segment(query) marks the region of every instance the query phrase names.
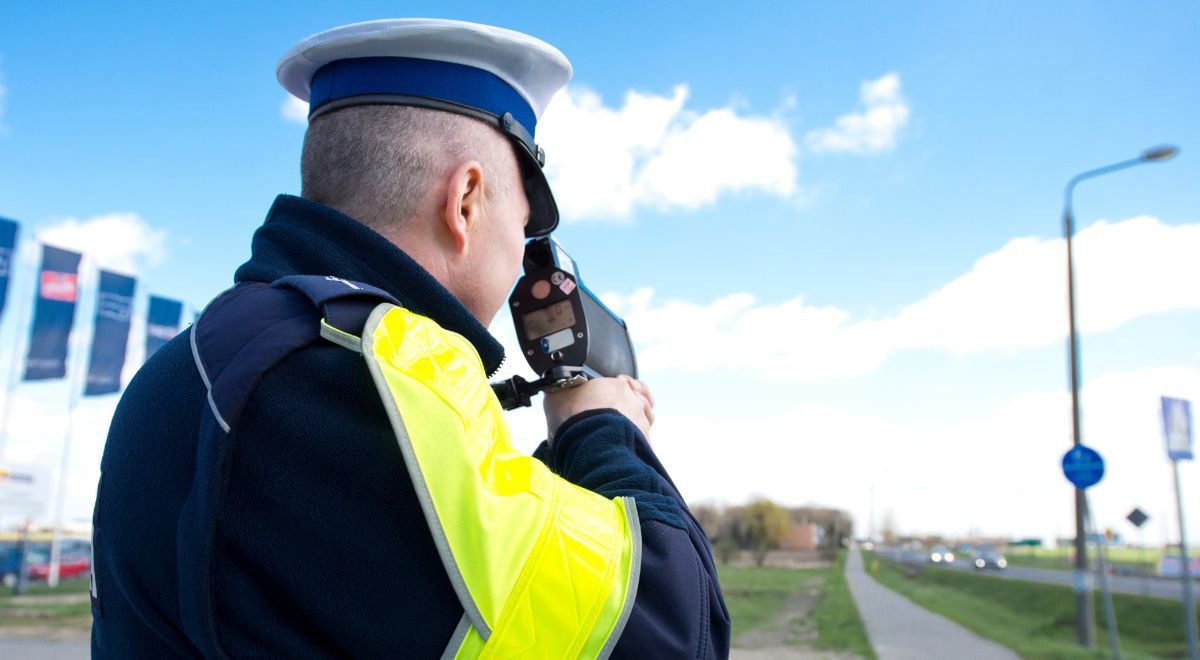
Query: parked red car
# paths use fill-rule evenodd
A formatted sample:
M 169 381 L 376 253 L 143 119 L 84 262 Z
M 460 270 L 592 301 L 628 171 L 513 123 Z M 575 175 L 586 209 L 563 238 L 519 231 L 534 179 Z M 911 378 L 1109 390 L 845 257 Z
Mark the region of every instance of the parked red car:
M 87 575 L 90 571 L 90 555 L 79 553 L 72 554 L 65 554 L 61 557 L 59 575 L 60 579 L 67 579 Z M 50 572 L 50 561 L 40 561 L 31 565 L 28 570 L 29 577 L 36 580 L 47 580 Z

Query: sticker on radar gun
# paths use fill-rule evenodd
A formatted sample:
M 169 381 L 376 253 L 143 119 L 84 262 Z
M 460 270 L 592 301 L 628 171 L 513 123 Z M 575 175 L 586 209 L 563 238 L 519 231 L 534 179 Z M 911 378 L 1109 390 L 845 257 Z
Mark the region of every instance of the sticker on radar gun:
M 1063 456 L 1062 463 L 1063 472 L 1068 480 L 1079 489 L 1087 489 L 1100 481 L 1104 474 L 1104 462 L 1099 453 L 1092 449 L 1083 445 L 1076 445 Z
M 564 273 L 560 271 L 555 271 L 551 276 L 551 282 L 556 285 L 560 285 L 564 281 L 565 277 Z
M 565 279 L 558 287 L 563 291 L 564 294 L 569 294 L 577 287 L 574 281 L 570 279 Z

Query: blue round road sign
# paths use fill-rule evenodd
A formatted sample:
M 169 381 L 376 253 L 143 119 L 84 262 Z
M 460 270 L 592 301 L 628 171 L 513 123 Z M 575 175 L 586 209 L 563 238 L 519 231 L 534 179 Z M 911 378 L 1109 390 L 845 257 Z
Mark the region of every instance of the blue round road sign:
M 1083 445 L 1077 445 L 1066 453 L 1063 457 L 1062 462 L 1063 471 L 1067 479 L 1079 489 L 1087 489 L 1100 481 L 1104 474 L 1104 462 L 1099 453 L 1092 449 Z

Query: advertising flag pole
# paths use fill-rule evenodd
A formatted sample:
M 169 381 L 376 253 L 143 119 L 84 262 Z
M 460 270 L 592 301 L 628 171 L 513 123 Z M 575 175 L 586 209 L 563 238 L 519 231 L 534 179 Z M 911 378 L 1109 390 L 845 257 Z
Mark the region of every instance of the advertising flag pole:
M 76 362 L 68 368 L 67 385 L 69 389 L 69 397 L 67 413 L 67 422 L 61 455 L 55 503 L 55 512 L 48 582 L 48 586 L 57 587 L 60 577 L 64 511 L 69 471 L 69 463 L 71 443 L 74 430 L 76 410 L 85 384 L 87 369 L 85 332 L 81 328 L 76 333 L 72 355 Z M 93 272 L 88 267 L 88 259 L 85 255 L 79 268 L 81 276 L 76 292 L 77 307 L 83 307 L 77 303 L 84 299 L 83 292 L 85 288 L 90 288 L 91 281 L 89 275 Z M 86 310 L 78 309 L 76 315 L 83 314 Z
M 74 429 L 75 412 L 80 398 L 78 393 L 82 388 L 82 383 L 77 383 L 73 378 L 68 380 L 68 385 L 71 389 L 70 397 L 67 414 L 67 423 L 61 457 L 55 504 L 55 513 L 48 583 L 49 587 L 57 587 L 60 575 L 63 522 L 69 467 L 70 448 Z

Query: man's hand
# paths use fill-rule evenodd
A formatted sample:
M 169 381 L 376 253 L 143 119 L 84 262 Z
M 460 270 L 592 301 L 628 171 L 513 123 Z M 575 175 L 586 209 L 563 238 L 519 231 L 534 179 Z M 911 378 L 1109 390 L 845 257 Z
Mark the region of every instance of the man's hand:
M 654 400 L 647 386 L 639 380 L 624 375 L 614 378 L 599 378 L 590 380 L 579 386 L 560 390 L 547 391 L 543 401 L 549 436 L 552 442 L 560 425 L 573 416 L 586 411 L 611 408 L 616 410 L 631 420 L 647 438 L 654 419 L 653 410 Z

